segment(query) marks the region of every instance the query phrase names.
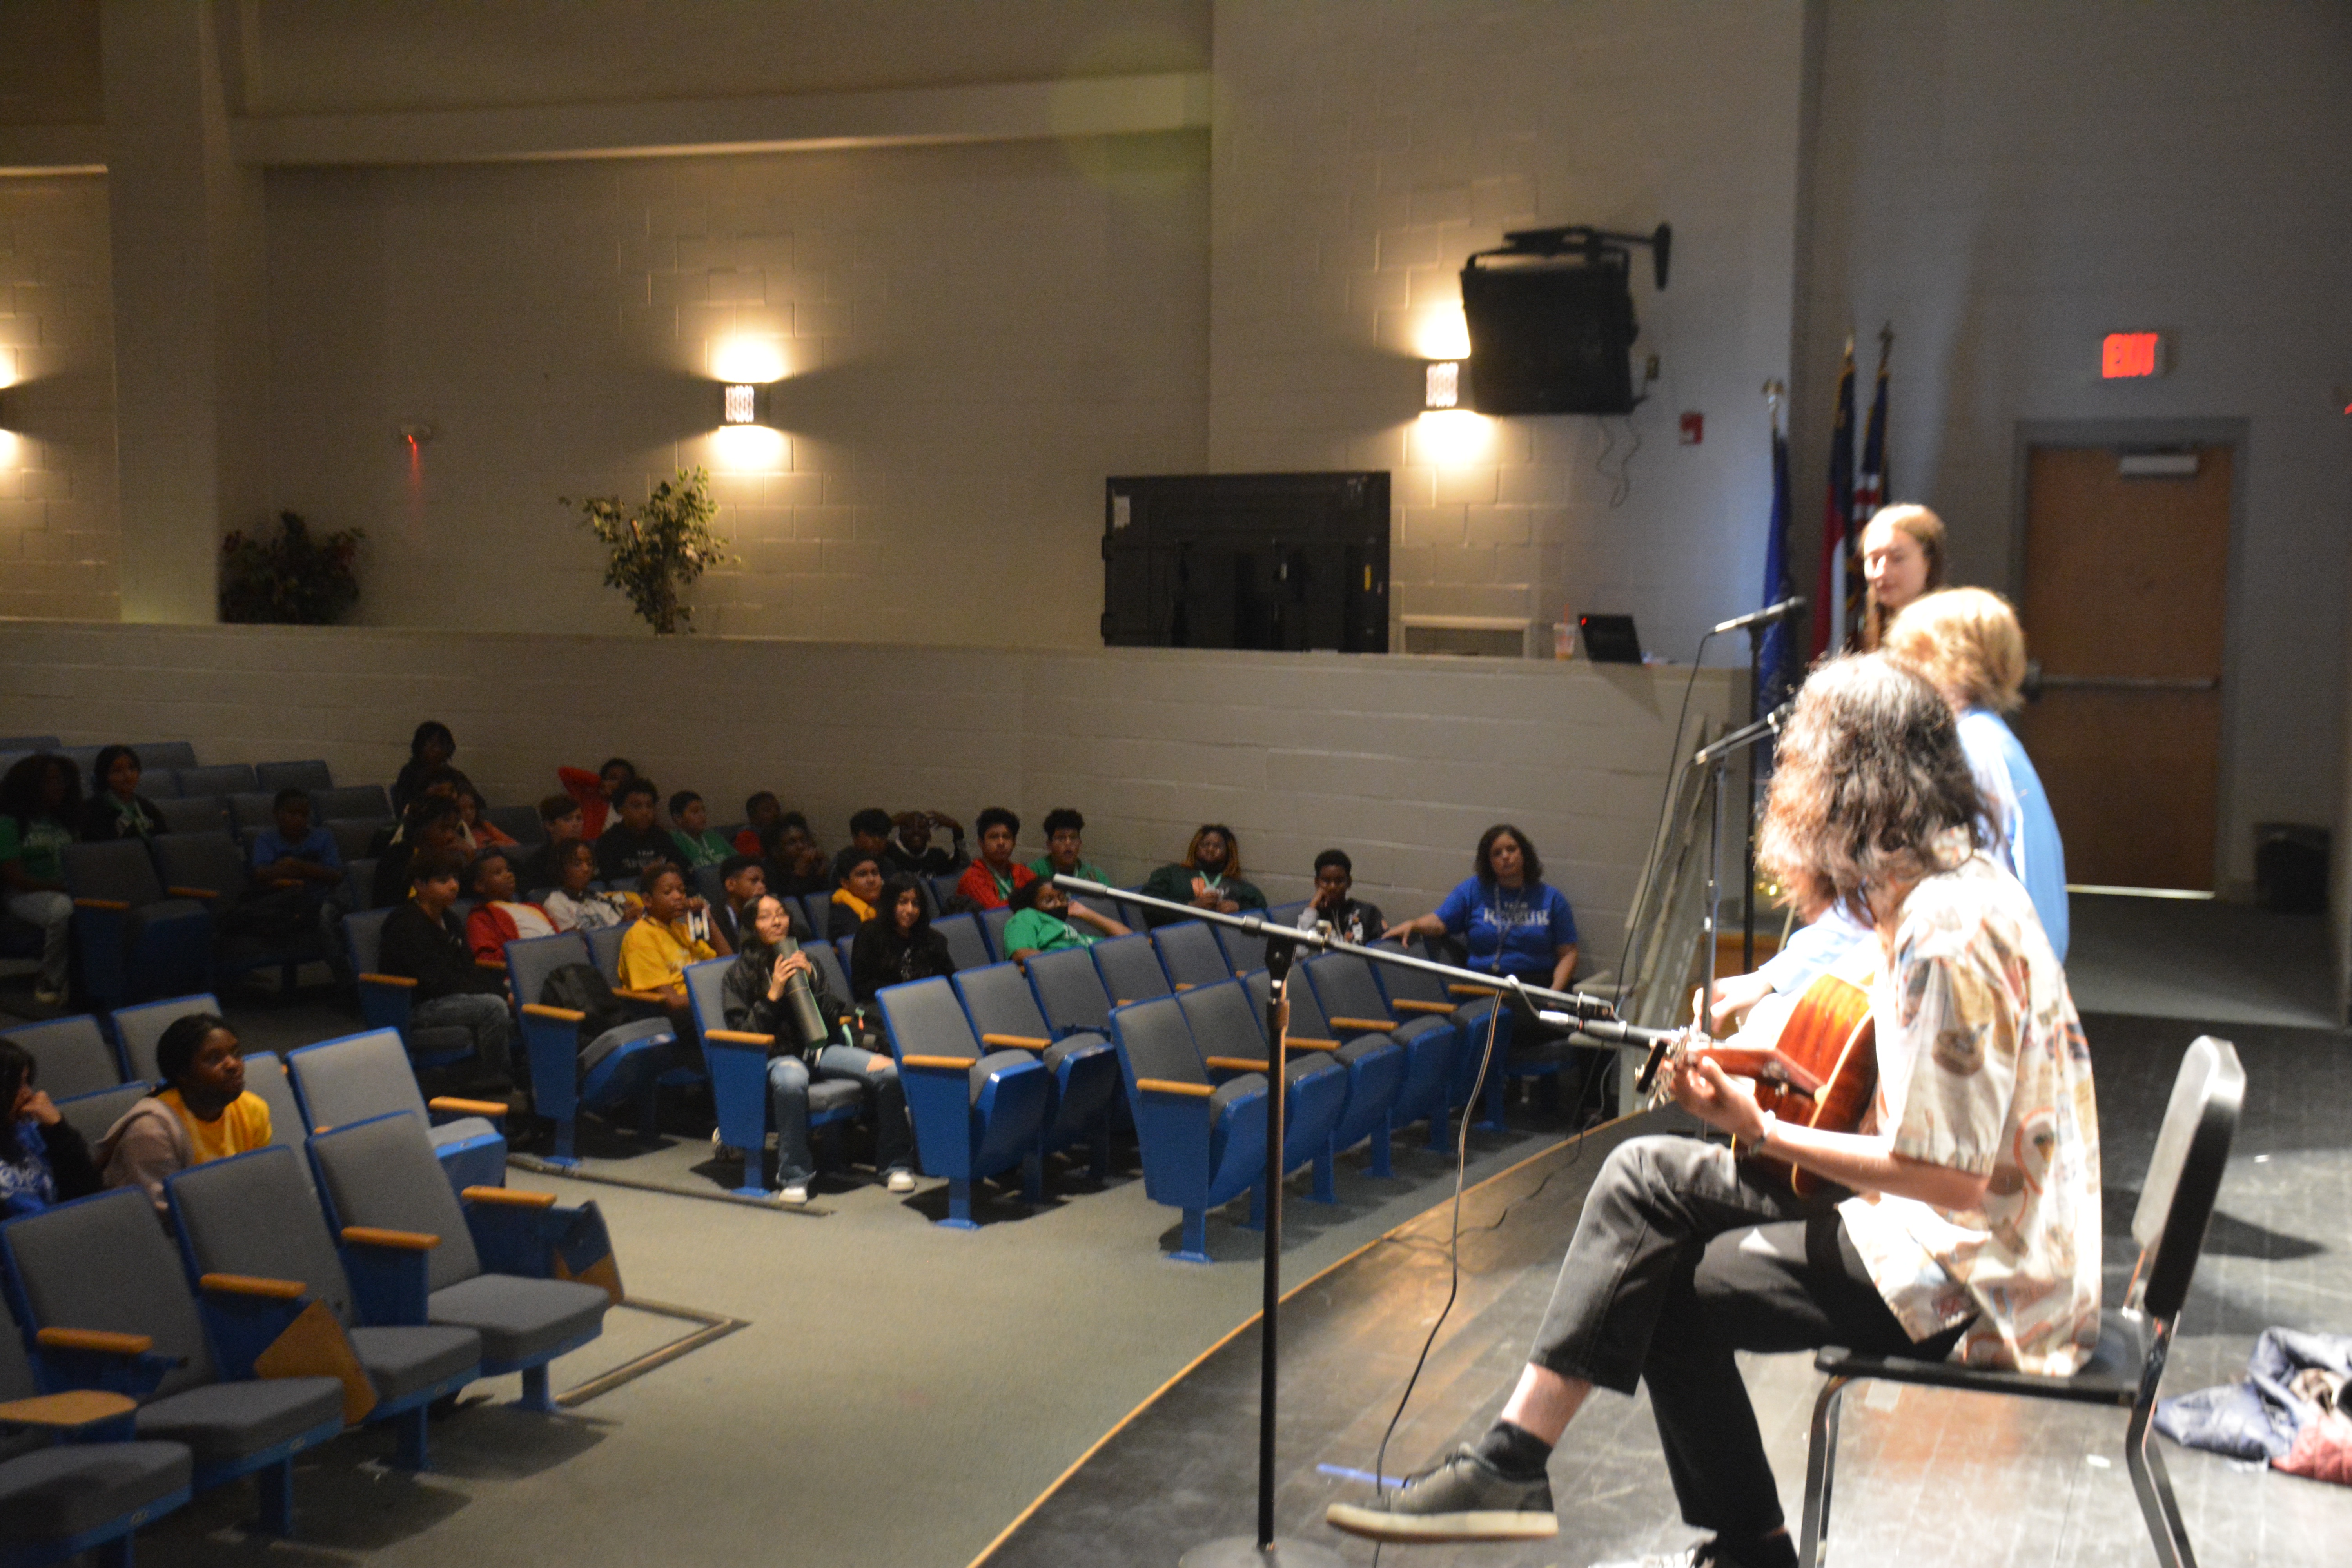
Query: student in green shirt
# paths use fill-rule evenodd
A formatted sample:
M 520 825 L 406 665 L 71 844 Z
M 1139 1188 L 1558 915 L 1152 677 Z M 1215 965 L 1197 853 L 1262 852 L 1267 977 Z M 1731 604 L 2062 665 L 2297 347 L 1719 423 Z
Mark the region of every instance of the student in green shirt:
M 1082 905 L 1074 905 L 1067 893 L 1043 876 L 1015 890 L 1008 903 L 1015 910 L 999 939 L 1007 956 L 1019 963 L 1034 953 L 1088 945 L 1106 937 L 1129 935 L 1128 928 Z
M 703 867 L 722 864 L 736 852 L 724 837 L 709 828 L 707 807 L 701 796 L 693 791 L 679 791 L 669 797 L 668 811 L 673 826 L 670 836 L 678 847 L 682 865 L 689 873 Z
M 1197 829 L 1182 860 L 1158 868 L 1139 889 L 1144 895 L 1171 902 L 1189 903 L 1199 909 L 1231 913 L 1267 907 L 1262 890 L 1242 878 L 1240 848 L 1232 829 L 1221 824 L 1207 824 Z M 1183 918 L 1150 910 L 1145 923 L 1156 927 Z
M 1082 837 L 1085 821 L 1078 810 L 1065 807 L 1049 810 L 1043 822 L 1047 840 L 1047 853 L 1028 864 L 1030 869 L 1042 879 L 1057 874 L 1073 876 L 1110 886 L 1109 874 L 1083 857 Z
M 79 770 L 70 759 L 45 752 L 19 760 L 0 781 L 0 900 L 14 918 L 41 928 L 45 941 L 35 988 L 36 1002 L 47 1007 L 64 1001 L 68 973 L 70 925 L 73 905 L 64 882 L 61 850 L 76 839 L 72 825 L 81 815 Z

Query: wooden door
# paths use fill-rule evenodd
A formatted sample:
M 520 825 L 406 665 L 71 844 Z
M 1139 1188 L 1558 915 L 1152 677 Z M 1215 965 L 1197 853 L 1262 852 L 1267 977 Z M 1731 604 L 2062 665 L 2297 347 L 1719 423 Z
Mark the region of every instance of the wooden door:
M 2233 448 L 2216 445 L 2196 449 L 2194 473 L 2126 478 L 2113 449 L 2046 447 L 2030 450 L 2021 620 L 2042 674 L 2042 694 L 2021 716 L 2017 728 L 2048 794 L 2064 844 L 2068 879 L 2074 883 L 2212 890 L 2221 742 L 2221 701 Z

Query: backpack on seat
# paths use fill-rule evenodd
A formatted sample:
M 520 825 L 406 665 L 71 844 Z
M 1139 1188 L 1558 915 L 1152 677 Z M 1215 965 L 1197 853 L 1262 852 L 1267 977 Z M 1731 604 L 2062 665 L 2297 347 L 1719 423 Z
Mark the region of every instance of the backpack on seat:
M 594 964 L 576 963 L 561 965 L 547 976 L 538 1000 L 543 1005 L 561 1007 L 586 1015 L 577 1027 L 580 1072 L 587 1073 L 629 1040 L 638 1037 L 645 1032 L 635 1026 L 667 1016 L 661 1010 L 615 994 L 601 971 Z

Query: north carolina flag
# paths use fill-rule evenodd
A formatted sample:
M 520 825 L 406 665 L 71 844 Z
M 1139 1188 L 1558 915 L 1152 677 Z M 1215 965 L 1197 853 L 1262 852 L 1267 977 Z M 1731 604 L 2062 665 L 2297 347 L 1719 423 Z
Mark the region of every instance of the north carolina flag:
M 1854 371 L 1852 337 L 1846 342 L 1838 389 L 1830 457 L 1820 572 L 1811 640 L 1811 658 L 1818 659 L 1833 646 L 1843 647 L 1848 627 L 1843 608 L 1847 601 L 1849 549 L 1854 498 Z

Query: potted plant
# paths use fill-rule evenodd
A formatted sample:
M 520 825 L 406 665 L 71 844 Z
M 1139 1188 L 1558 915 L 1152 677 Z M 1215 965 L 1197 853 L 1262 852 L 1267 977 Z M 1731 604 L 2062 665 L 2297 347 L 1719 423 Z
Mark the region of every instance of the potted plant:
M 223 623 L 331 625 L 355 604 L 360 595 L 352 566 L 364 531 L 356 528 L 314 536 L 299 513 L 282 511 L 276 539 L 234 531 L 222 541 L 218 613 Z
M 626 594 L 638 616 L 660 636 L 689 631 L 693 608 L 681 601 L 681 590 L 692 584 L 709 567 L 734 563 L 724 539 L 711 527 L 719 510 L 705 470 L 698 467 L 658 484 L 643 505 L 625 510 L 617 497 L 590 498 L 575 502 L 565 497 L 559 504 L 580 509 L 583 521 L 609 550 L 604 583 Z

